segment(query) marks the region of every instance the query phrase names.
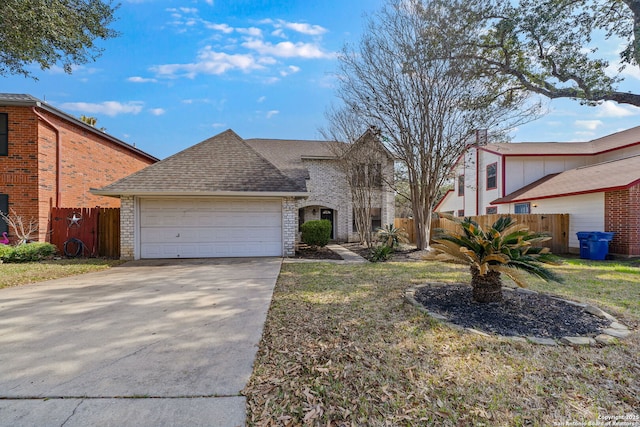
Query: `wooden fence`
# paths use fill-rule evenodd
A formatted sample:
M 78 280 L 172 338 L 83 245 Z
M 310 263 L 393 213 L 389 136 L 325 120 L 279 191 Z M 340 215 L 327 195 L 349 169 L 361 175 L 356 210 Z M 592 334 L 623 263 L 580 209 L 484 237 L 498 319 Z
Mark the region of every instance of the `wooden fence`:
M 544 243 L 543 245 L 551 248 L 552 252 L 558 254 L 565 254 L 569 252 L 569 214 L 510 214 L 518 223 L 524 224 L 531 230 L 537 232 L 543 232 L 548 234 L 553 238 L 549 241 Z M 403 228 L 409 235 L 410 242 L 415 243 L 415 228 L 413 223 L 413 219 L 401 218 L 396 218 L 393 225 L 397 228 Z M 489 215 L 473 216 L 471 218 L 484 228 L 492 224 L 504 214 L 493 214 Z M 432 220 L 431 227 L 432 231 L 439 228 L 447 230 L 452 228 L 452 224 L 442 219 L 436 218 Z
M 97 257 L 120 258 L 120 208 L 104 208 L 96 207 L 94 208 L 52 208 L 50 215 L 50 229 L 51 233 L 50 242 L 56 246 L 62 255 L 74 257 Z

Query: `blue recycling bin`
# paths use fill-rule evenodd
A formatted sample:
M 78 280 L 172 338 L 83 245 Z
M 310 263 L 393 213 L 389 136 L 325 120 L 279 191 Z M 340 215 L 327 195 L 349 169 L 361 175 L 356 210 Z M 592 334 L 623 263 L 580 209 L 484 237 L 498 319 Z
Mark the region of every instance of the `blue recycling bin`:
M 604 260 L 608 254 L 609 243 L 612 240 L 615 233 L 611 232 L 596 232 L 592 231 L 590 232 L 578 232 L 577 234 L 580 244 L 580 258 L 594 260 Z

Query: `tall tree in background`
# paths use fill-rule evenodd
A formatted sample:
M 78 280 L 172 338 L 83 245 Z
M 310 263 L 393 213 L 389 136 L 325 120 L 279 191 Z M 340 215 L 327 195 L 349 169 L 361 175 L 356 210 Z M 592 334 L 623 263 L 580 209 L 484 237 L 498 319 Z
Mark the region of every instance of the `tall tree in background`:
M 406 165 L 416 232 L 416 245 L 421 249 L 428 247 L 432 209 L 437 201 L 438 191 L 447 180 L 450 169 L 479 128 L 491 129 L 491 135 L 502 135 L 517 124 L 530 120 L 538 105 L 527 105 L 526 94 L 516 89 L 504 89 L 505 78 L 484 74 L 477 61 L 470 59 L 477 54 L 476 48 L 465 41 L 471 38 L 479 39 L 483 31 L 479 24 L 477 13 L 467 13 L 466 0 L 391 0 L 380 12 L 370 18 L 360 43 L 355 47 L 345 47 L 340 59 L 338 96 L 361 122 L 379 129 L 388 148 Z
M 475 59 L 484 60 L 487 72 L 499 73 L 511 80 L 512 87 L 522 88 L 552 98 L 573 98 L 591 106 L 606 100 L 640 106 L 640 94 L 618 90 L 619 83 L 623 80 L 619 73 L 626 67 L 638 68 L 640 63 L 640 0 L 522 0 L 515 2 L 508 0 L 495 0 L 491 2 L 480 0 L 471 0 L 467 6 L 472 8 L 484 3 L 484 18 L 490 30 L 477 39 L 469 40 L 481 47 Z M 617 38 L 623 43 L 617 63 L 610 64 L 599 50 L 595 41 L 604 39 Z
M 27 67 L 36 62 L 44 71 L 59 63 L 66 73 L 71 73 L 73 65 L 84 64 L 99 57 L 103 50 L 95 44 L 96 39 L 108 39 L 117 36 L 117 32 L 108 27 L 115 21 L 115 10 L 119 7 L 108 0 L 3 0 L 0 4 L 0 77 L 19 73 L 27 77 L 34 77 Z

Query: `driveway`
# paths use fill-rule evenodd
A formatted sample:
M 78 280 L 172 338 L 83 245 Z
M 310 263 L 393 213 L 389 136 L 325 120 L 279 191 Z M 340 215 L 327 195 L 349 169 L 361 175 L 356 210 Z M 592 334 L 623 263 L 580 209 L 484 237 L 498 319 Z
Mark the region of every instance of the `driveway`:
M 226 426 L 245 425 L 245 398 L 239 394 L 249 379 L 273 290 L 281 265 L 280 258 L 255 258 L 249 259 L 150 260 L 130 262 L 106 271 L 0 290 L 0 426 L 199 426 Z

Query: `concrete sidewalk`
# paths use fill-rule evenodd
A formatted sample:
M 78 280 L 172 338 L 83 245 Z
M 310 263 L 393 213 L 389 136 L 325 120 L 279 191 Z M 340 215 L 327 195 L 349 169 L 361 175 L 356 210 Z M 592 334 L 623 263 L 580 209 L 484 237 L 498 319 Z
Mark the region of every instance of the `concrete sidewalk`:
M 245 424 L 245 398 L 240 394 L 250 376 L 281 262 L 278 258 L 248 259 L 162 260 L 130 262 L 106 271 L 19 287 L 0 290 L 0 426 L 6 426 L 180 426 L 237 426 Z

